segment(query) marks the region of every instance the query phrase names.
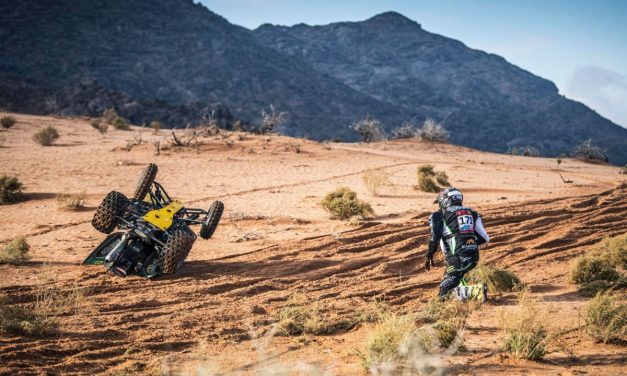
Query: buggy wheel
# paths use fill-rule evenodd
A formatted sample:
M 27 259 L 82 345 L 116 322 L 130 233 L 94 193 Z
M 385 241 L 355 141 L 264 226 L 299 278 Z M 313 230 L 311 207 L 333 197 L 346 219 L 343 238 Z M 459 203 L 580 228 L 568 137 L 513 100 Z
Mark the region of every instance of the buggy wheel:
M 203 222 L 201 226 L 200 232 L 200 236 L 204 239 L 210 239 L 214 233 L 218 225 L 224 210 L 224 204 L 220 201 L 214 201 L 211 205 L 208 211 L 207 217 Z
M 97 209 L 92 220 L 92 224 L 95 229 L 103 233 L 108 234 L 112 232 L 117 226 L 119 221 L 118 217 L 123 216 L 126 210 L 128 204 L 128 200 L 124 194 L 112 190 L 103 200 Z
M 150 189 L 156 177 L 158 171 L 158 167 L 156 164 L 150 163 L 143 171 L 137 183 L 136 189 L 132 199 L 139 201 L 145 200 L 144 199 L 150 190 Z
M 180 228 L 175 230 L 173 234 L 167 239 L 164 250 L 162 265 L 162 270 L 164 274 L 171 274 L 177 272 L 182 266 L 184 261 L 192 247 L 195 240 L 195 235 L 190 231 L 183 228 Z

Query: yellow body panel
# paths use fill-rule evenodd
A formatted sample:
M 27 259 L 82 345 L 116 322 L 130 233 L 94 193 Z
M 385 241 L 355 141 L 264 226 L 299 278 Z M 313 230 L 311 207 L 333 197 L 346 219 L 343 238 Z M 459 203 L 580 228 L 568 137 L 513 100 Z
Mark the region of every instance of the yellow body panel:
M 173 223 L 174 215 L 179 211 L 185 207 L 181 202 L 173 201 L 169 204 L 163 208 L 150 211 L 144 215 L 143 219 L 150 223 L 156 227 L 163 231 L 167 230 Z

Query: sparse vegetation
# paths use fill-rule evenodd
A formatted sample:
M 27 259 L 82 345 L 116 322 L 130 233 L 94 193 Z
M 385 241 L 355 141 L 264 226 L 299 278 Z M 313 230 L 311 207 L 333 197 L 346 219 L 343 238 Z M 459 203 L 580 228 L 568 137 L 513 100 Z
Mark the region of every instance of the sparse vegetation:
M 592 140 L 588 139 L 581 144 L 576 147 L 574 151 L 574 157 L 585 161 L 592 162 L 603 162 L 607 163 L 609 160 L 604 150 L 599 147 L 592 144 Z
M 109 126 L 110 125 L 105 122 L 104 122 L 100 119 L 93 119 L 90 123 L 92 127 L 93 128 L 103 135 L 107 133 Z
M 389 175 L 383 171 L 374 169 L 369 169 L 362 174 L 362 179 L 366 187 L 371 194 L 375 196 L 378 196 L 382 187 L 390 183 L 389 179 Z
M 288 113 L 284 112 L 277 111 L 273 105 L 270 105 L 270 112 L 262 111 L 261 116 L 262 117 L 260 129 L 260 133 L 265 134 L 271 133 L 278 127 L 285 123 L 287 119 Z
M 413 122 L 408 121 L 403 123 L 400 127 L 395 128 L 392 132 L 392 137 L 395 139 L 406 139 L 418 137 L 419 131 Z
M 122 130 L 129 130 L 130 126 L 126 120 L 118 115 L 114 108 L 110 108 L 103 111 L 102 117 L 102 121 L 107 124 L 112 125 L 115 129 Z
M 1 124 L 3 128 L 8 129 L 12 127 L 16 124 L 17 120 L 12 116 L 2 116 L 4 117 L 0 118 L 0 124 Z
M 450 186 L 449 178 L 445 172 L 441 171 L 435 171 L 433 165 L 420 165 L 417 170 L 418 182 L 417 189 L 424 192 L 435 193 L 439 192 L 443 187 Z
M 57 130 L 54 126 L 48 126 L 42 129 L 41 129 L 33 135 L 33 140 L 39 144 L 43 146 L 50 146 L 59 138 L 59 134 Z
M 536 157 L 540 155 L 539 151 L 537 148 L 527 145 L 529 146 L 518 147 L 514 147 L 510 148 L 509 153 L 509 154 L 513 155 L 531 157 Z M 560 162 L 561 164 L 561 158 L 558 163 L 558 166 Z
M 18 202 L 23 200 L 24 196 L 22 192 L 23 184 L 19 181 L 17 177 L 12 176 L 2 175 L 0 178 L 0 205 L 3 205 Z
M 2 134 L 0 134 L 0 147 L 3 147 L 5 144 L 7 139 L 6 135 Z
M 622 268 L 623 270 L 627 270 L 627 233 L 625 234 L 613 237 L 605 237 L 592 251 L 598 253 L 599 257 L 604 260 L 610 265 Z
M 367 143 L 373 142 L 384 141 L 386 137 L 381 124 L 378 120 L 367 117 L 354 123 L 351 128 L 361 136 L 363 141 Z
M 83 192 L 71 194 L 67 193 L 62 193 L 57 195 L 57 201 L 60 207 L 68 209 L 75 210 L 83 207 L 86 195 L 84 191 Z
M 58 321 L 54 319 L 38 313 L 27 307 L 23 307 L 11 304 L 10 300 L 5 295 L 0 295 L 0 335 L 20 335 L 38 337 L 53 335 L 58 332 Z
M 609 262 L 597 256 L 587 255 L 583 255 L 575 260 L 571 267 L 570 276 L 570 281 L 576 284 L 583 285 L 597 280 L 614 281 L 620 278 L 620 274 L 615 269 Z
M 299 294 L 294 294 L 289 300 L 286 305 L 281 311 L 279 315 L 279 321 L 276 328 L 276 335 L 283 335 L 296 336 L 306 334 L 320 335 L 325 334 L 331 334 L 340 331 L 349 330 L 360 322 L 354 318 L 347 318 L 333 317 L 323 314 L 317 302 L 312 302 L 303 295 Z
M 150 128 L 152 128 L 154 134 L 158 134 L 161 129 L 163 128 L 162 124 L 158 121 L 152 121 L 150 124 Z
M 549 334 L 547 328 L 543 325 L 544 317 L 537 301 L 529 297 L 527 293 L 523 293 L 519 299 L 518 305 L 511 311 L 500 311 L 500 325 L 503 337 L 503 350 L 516 358 L 534 360 L 541 359 L 547 352 L 547 347 L 549 339 Z
M 417 328 L 412 315 L 399 316 L 388 313 L 367 337 L 365 348 L 365 352 L 362 356 L 362 363 L 365 369 L 370 370 L 371 368 L 385 364 L 397 364 L 403 362 L 406 358 L 406 348 L 414 347 L 422 347 L 425 345 L 415 335 Z
M 6 244 L 2 252 L 0 252 L 0 264 L 17 264 L 25 262 L 30 260 L 29 250 L 30 248 L 25 238 L 23 237 L 19 237 Z
M 611 343 L 627 343 L 627 304 L 623 301 L 619 300 L 617 296 L 613 296 L 607 293 L 599 293 L 582 308 L 581 315 L 586 325 L 585 328 L 587 335 L 596 342 Z
M 433 119 L 426 119 L 422 127 L 418 132 L 418 137 L 422 140 L 427 142 L 440 143 L 447 143 L 449 139 L 449 134 L 447 130 L 438 122 Z
M 331 214 L 334 219 L 346 220 L 352 217 L 357 216 L 363 219 L 368 219 L 374 217 L 374 212 L 372 208 L 368 203 L 358 199 L 356 193 L 347 187 L 342 187 L 332 192 L 327 194 L 321 203 L 322 207 Z
M 626 165 L 622 167 L 621 167 L 619 171 L 619 174 L 627 174 L 627 165 Z
M 490 292 L 510 292 L 520 288 L 522 285 L 520 279 L 512 272 L 481 263 L 470 272 L 467 276 L 468 280 L 472 282 L 487 284 Z

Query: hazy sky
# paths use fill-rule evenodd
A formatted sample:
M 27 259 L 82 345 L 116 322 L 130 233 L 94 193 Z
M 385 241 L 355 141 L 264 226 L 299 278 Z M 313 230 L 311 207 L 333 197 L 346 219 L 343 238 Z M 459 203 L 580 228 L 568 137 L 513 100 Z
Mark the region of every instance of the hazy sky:
M 392 0 L 386 1 L 358 0 L 199 0 L 209 9 L 223 16 L 233 23 L 253 29 L 264 23 L 291 25 L 299 23 L 318 25 L 341 21 L 360 21 L 382 12 L 391 10 L 396 11 L 420 23 L 425 30 L 460 40 L 470 47 L 501 55 L 511 62 L 535 74 L 555 82 L 562 94 L 585 103 L 604 116 L 627 128 L 627 0 L 537 0 L 517 1 L 495 0 Z

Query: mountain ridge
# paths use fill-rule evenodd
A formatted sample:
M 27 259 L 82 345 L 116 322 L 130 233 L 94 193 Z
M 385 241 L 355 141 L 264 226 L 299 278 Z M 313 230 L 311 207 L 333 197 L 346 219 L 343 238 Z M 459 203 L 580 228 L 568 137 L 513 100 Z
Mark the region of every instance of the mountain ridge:
M 54 113 L 98 116 L 106 107 L 116 107 L 122 115 L 137 123 L 161 119 L 169 128 L 201 124 L 210 112 L 217 115 L 219 124 L 231 129 L 238 118 L 246 126 L 255 128 L 261 111 L 272 105 L 289 113 L 288 122 L 277 130 L 288 135 L 319 140 L 339 138 L 348 141 L 357 141 L 359 136 L 348 128 L 350 124 L 366 115 L 379 119 L 388 132 L 408 120 L 421 121 L 430 117 L 442 122 L 452 133 L 452 142 L 485 150 L 503 152 L 513 147 L 532 145 L 548 156 L 568 153 L 579 143 L 589 138 L 607 149 L 613 163 L 627 163 L 627 132 L 584 106 L 560 96 L 554 84 L 509 63 L 500 56 L 469 48 L 460 41 L 425 31 L 419 23 L 397 12 L 385 12 L 360 22 L 342 22 L 317 26 L 304 25 L 280 26 L 265 24 L 253 31 L 234 24 L 191 0 L 107 1 L 58 0 L 44 3 L 0 1 L 0 49 L 4 57 L 0 62 L 0 106 L 12 111 L 43 114 Z

